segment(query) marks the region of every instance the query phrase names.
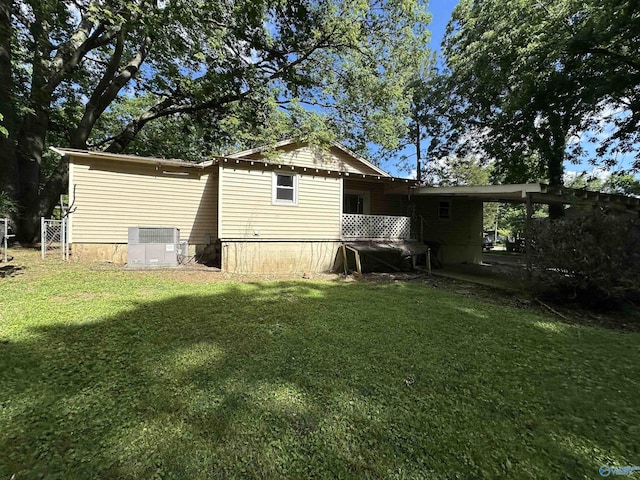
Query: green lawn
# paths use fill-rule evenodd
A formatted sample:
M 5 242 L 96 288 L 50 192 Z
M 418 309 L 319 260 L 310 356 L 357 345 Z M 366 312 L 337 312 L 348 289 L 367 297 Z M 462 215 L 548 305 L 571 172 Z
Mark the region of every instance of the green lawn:
M 600 465 L 640 465 L 640 334 L 569 325 L 521 310 L 496 306 L 432 287 L 430 282 L 347 283 L 336 281 L 221 282 L 219 274 L 137 272 L 36 261 L 32 255 L 21 275 L 0 280 L 0 478 L 92 479 L 209 478 L 597 478 Z

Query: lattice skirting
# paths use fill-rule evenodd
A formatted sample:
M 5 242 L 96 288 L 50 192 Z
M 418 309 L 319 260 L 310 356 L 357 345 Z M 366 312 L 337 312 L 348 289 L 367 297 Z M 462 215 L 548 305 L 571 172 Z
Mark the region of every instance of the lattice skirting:
M 410 217 L 396 216 L 371 215 L 351 214 L 343 214 L 342 219 L 342 233 L 344 238 L 366 238 L 389 239 L 410 239 Z

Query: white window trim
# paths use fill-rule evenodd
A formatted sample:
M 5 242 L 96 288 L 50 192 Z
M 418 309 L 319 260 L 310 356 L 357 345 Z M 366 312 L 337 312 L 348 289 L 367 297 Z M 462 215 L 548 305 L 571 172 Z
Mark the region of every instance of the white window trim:
M 279 205 L 298 206 L 298 187 L 299 183 L 298 181 L 299 175 L 295 173 L 284 172 L 278 171 L 274 171 L 272 178 L 272 205 Z M 293 178 L 293 201 L 283 200 L 277 198 L 277 189 L 282 187 L 278 187 L 277 183 L 277 179 L 279 175 L 284 176 L 289 176 Z
M 444 221 L 449 221 L 451 220 L 453 215 L 452 212 L 452 203 L 451 199 L 438 199 L 437 212 L 438 219 Z M 442 217 L 440 214 L 440 204 L 443 203 L 447 203 L 448 205 L 448 217 Z

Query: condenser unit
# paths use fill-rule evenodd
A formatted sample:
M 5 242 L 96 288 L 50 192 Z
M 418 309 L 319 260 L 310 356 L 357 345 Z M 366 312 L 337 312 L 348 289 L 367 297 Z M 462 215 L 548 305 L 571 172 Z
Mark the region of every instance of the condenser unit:
M 161 266 L 177 266 L 178 262 L 178 254 L 180 230 L 174 227 L 150 226 L 128 227 L 128 266 L 148 267 Z

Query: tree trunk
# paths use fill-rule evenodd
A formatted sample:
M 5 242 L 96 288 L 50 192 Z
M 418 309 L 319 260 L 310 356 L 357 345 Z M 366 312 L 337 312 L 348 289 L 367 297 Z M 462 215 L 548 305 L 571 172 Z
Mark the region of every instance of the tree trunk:
M 0 135 L 0 192 L 6 192 L 10 198 L 15 199 L 17 179 L 17 169 L 14 140 L 17 119 L 12 99 L 13 88 L 12 73 L 12 50 L 11 41 L 12 37 L 11 14 L 13 6 L 13 0 L 0 0 L 0 113 L 3 117 L 2 126 L 8 130 L 8 136 Z
M 52 47 L 50 43 L 47 19 L 40 9 L 34 8 L 35 21 L 31 27 L 34 43 L 29 111 L 25 116 L 14 140 L 16 154 L 17 176 L 15 197 L 19 204 L 20 211 L 16 223 L 16 239 L 23 243 L 38 242 L 41 216 L 50 216 L 61 194 L 66 187 L 66 162 L 60 162 L 52 178 L 41 189 L 41 167 L 46 137 L 49 127 L 49 115 L 54 91 L 79 64 L 86 53 L 100 42 L 99 36 L 104 33 L 105 29 L 96 29 L 91 38 L 90 34 L 95 25 L 89 15 L 83 17 L 76 31 L 66 43 L 58 47 L 56 56 L 51 60 Z M 112 37 L 105 32 L 104 42 L 109 41 Z
M 17 140 L 18 186 L 16 197 L 20 206 L 21 214 L 17 224 L 17 238 L 19 242 L 29 243 L 37 241 L 38 232 L 40 224 L 39 214 L 40 208 L 40 170 L 44 145 L 44 141 L 48 127 L 49 115 L 43 104 L 37 103 L 30 105 L 33 112 L 26 115 L 18 135 Z
M 33 64 L 31 83 L 31 92 L 29 102 L 29 112 L 25 114 L 16 137 L 17 185 L 16 198 L 19 204 L 20 213 L 16 226 L 16 239 L 22 243 L 36 243 L 40 226 L 39 212 L 40 208 L 39 196 L 40 184 L 40 172 L 46 135 L 49 125 L 49 110 L 52 100 L 52 91 L 47 87 L 48 60 L 50 49 L 48 38 L 47 23 L 43 18 L 39 18 L 39 12 L 35 10 L 36 20 L 32 28 L 32 32 L 34 39 Z
M 564 162 L 566 146 L 566 132 L 562 125 L 561 117 L 556 113 L 550 113 L 549 120 L 550 134 L 548 138 L 548 147 L 545 153 L 547 163 L 549 184 L 554 187 L 563 187 Z M 549 207 L 549 218 L 552 220 L 562 218 L 564 214 L 564 206 L 561 204 L 551 204 Z
M 136 76 L 151 47 L 152 41 L 148 35 L 141 41 L 140 48 L 124 68 L 118 73 L 124 45 L 126 33 L 124 29 L 119 34 L 115 49 L 108 66 L 86 105 L 84 114 L 77 127 L 71 135 L 72 148 L 87 149 L 87 141 L 97 121 L 104 112 L 118 96 L 123 87 Z

